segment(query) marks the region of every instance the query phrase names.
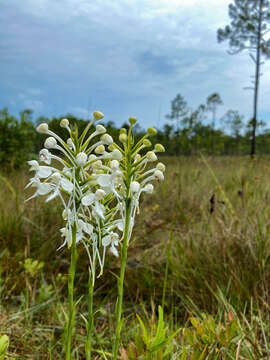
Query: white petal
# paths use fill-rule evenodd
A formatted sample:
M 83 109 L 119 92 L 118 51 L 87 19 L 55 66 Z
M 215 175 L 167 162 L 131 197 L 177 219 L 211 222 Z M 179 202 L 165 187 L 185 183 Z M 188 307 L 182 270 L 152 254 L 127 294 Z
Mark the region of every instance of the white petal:
M 105 219 L 104 217 L 104 213 L 103 208 L 97 201 L 95 204 L 95 208 L 94 208 L 97 215 L 103 219 Z
M 106 246 L 110 245 L 111 241 L 111 239 L 110 235 L 108 235 L 102 238 L 102 246 L 104 247 L 108 247 Z
M 107 174 L 102 174 L 98 175 L 97 179 L 97 183 L 101 186 L 103 187 L 107 187 L 111 186 L 111 175 Z
M 84 223 L 83 231 L 87 234 L 90 235 L 94 234 L 93 233 L 93 227 L 92 225 L 88 223 Z
M 30 170 L 36 169 L 35 170 L 39 168 L 39 163 L 35 160 L 31 160 L 26 162 L 31 166 L 31 169 Z
M 66 178 L 62 178 L 61 183 L 62 188 L 66 191 L 70 193 L 73 189 L 73 183 L 67 179 Z
M 118 257 L 119 256 L 118 251 L 113 245 L 111 246 L 109 251 L 116 257 Z
M 95 199 L 95 194 L 91 193 L 86 195 L 82 198 L 81 203 L 82 201 L 82 205 L 87 206 L 91 205 Z
M 46 202 L 49 202 L 50 201 L 59 195 L 59 190 L 58 189 L 55 191 L 50 195 L 49 196 L 46 200 Z
M 37 176 L 40 178 L 46 178 L 51 175 L 51 174 L 53 170 L 53 168 L 52 167 L 44 166 L 39 166 L 38 170 L 37 171 Z
M 38 187 L 37 193 L 40 195 L 45 195 L 49 193 L 52 189 L 51 185 L 47 183 L 41 183 Z
M 122 233 L 124 229 L 124 224 L 122 220 L 121 223 L 120 221 L 117 225 L 117 227 Z

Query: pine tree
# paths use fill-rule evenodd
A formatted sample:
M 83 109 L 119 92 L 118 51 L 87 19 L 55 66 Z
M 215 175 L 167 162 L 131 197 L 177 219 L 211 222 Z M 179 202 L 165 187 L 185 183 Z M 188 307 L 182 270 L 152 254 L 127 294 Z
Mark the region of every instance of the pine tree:
M 229 4 L 229 15 L 232 22 L 223 29 L 218 29 L 217 33 L 218 43 L 229 39 L 230 54 L 236 54 L 244 50 L 248 50 L 249 54 L 255 65 L 255 77 L 253 91 L 254 89 L 253 104 L 252 130 L 251 137 L 251 149 L 250 153 L 253 157 L 256 152 L 256 134 L 257 122 L 258 96 L 260 73 L 260 69 L 262 64 L 261 59 L 263 55 L 266 59 L 270 59 L 270 39 L 267 39 L 267 34 L 270 30 L 269 24 L 270 22 L 270 4 L 269 0 L 234 0 L 234 3 Z

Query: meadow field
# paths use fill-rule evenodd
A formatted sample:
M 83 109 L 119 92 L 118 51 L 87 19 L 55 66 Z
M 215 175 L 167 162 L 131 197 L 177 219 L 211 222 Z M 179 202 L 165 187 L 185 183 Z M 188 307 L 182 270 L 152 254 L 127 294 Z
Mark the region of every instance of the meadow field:
M 124 322 L 121 343 L 121 360 L 146 359 L 240 359 L 270 359 L 270 328 L 269 295 L 270 231 L 270 162 L 268 156 L 251 160 L 247 157 L 182 157 L 162 159 L 167 166 L 165 180 L 152 195 L 145 196 L 136 223 L 128 255 L 128 264 L 124 286 Z M 59 230 L 62 221 L 59 201 L 54 200 L 47 204 L 39 198 L 24 205 L 24 200 L 29 193 L 24 188 L 30 176 L 26 169 L 7 173 L 1 171 L 0 204 L 0 335 L 8 335 L 10 341 L 7 358 L 24 359 L 63 359 L 62 339 L 67 305 L 67 289 L 66 280 L 69 263 L 69 251 L 64 248 L 57 250 L 62 243 Z M 94 294 L 95 328 L 93 359 L 110 358 L 114 306 L 117 293 L 116 281 L 113 274 L 119 272 L 119 259 L 110 256 L 102 276 L 97 279 Z M 83 338 L 85 334 L 85 326 L 83 318 L 87 312 L 87 259 L 83 247 L 79 247 L 78 267 L 76 275 L 76 297 L 79 301 L 76 316 L 75 340 L 72 347 L 74 359 L 84 359 Z M 156 336 L 159 305 L 163 307 L 167 338 L 177 330 L 173 339 L 162 348 L 145 357 L 145 349 Z M 144 324 L 147 336 L 143 331 L 136 313 Z

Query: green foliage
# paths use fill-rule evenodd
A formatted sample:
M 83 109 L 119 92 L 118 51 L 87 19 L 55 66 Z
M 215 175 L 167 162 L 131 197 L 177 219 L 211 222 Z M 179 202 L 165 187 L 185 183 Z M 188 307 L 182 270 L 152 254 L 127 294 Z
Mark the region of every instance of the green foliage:
M 201 360 L 205 359 L 214 360 L 221 360 L 226 358 L 226 354 L 236 352 L 237 344 L 241 337 L 241 330 L 236 319 L 234 319 L 233 313 L 231 312 L 227 314 L 227 319 L 225 322 L 217 321 L 210 315 L 202 314 L 201 320 L 192 316 L 189 320 L 192 326 L 184 329 L 181 341 L 182 343 L 181 360 Z
M 21 113 L 21 119 L 19 120 L 9 114 L 7 108 L 2 109 L 4 110 L 0 110 L 0 164 L 6 167 L 11 168 L 15 168 L 20 166 L 26 162 L 29 158 L 30 154 L 34 153 L 34 142 L 36 135 L 33 124 L 27 119 L 27 114 L 29 119 L 29 111 L 25 111 Z
M 44 262 L 38 262 L 38 260 L 34 260 L 30 258 L 25 259 L 25 260 L 23 265 L 26 273 L 32 277 L 35 277 L 38 272 L 43 268 L 44 264 Z
M 6 355 L 9 344 L 9 340 L 8 336 L 4 335 L 2 336 L 0 336 L 0 360 L 4 360 Z
M 164 322 L 163 315 L 163 310 L 160 305 L 158 308 L 158 322 L 156 323 L 153 318 L 149 325 L 149 319 L 148 324 L 144 323 L 140 316 L 137 313 L 137 317 L 141 328 L 137 333 L 135 340 L 135 343 L 130 343 L 127 348 L 126 352 L 124 352 L 127 360 L 147 359 L 158 360 L 170 360 L 173 352 L 173 347 L 172 341 L 180 330 L 180 329 L 168 336 L 168 329 Z
M 255 50 L 258 45 L 257 43 L 258 35 L 258 31 L 260 31 L 260 44 L 259 44 L 262 54 L 269 58 L 270 54 L 270 41 L 266 35 L 269 28 L 269 8 L 270 4 L 269 0 L 256 0 L 252 1 L 248 0 L 234 0 L 234 3 L 229 4 L 229 15 L 232 22 L 223 29 L 218 29 L 217 36 L 219 42 L 229 40 L 229 45 L 233 54 L 246 49 L 251 50 Z

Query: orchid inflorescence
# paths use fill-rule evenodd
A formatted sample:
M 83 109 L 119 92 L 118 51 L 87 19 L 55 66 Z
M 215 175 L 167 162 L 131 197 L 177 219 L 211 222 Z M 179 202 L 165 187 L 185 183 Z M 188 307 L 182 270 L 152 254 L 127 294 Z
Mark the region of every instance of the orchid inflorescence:
M 142 193 L 152 194 L 154 188 L 152 182 L 156 180 L 161 182 L 164 178 L 165 165 L 161 163 L 150 169 L 148 165 L 158 160 L 156 153 L 164 151 L 163 145 L 157 144 L 152 151 L 145 152 L 151 145 L 149 137 L 156 134 L 154 127 L 148 129 L 146 134 L 135 144 L 132 134 L 132 127 L 136 122 L 136 118 L 129 118 L 130 126 L 128 131 L 124 128 L 120 129 L 119 146 L 110 136 L 103 125 L 98 124 L 91 133 L 91 129 L 96 121 L 100 120 L 105 116 L 97 110 L 93 114 L 93 119 L 79 135 L 77 125 L 71 126 L 68 119 L 61 119 L 60 127 L 65 128 L 70 137 L 65 141 L 52 131 L 45 122 L 36 127 L 38 132 L 50 136 L 45 140 L 44 147 L 39 154 L 39 161 L 33 160 L 27 162 L 35 173 L 26 187 L 30 186 L 36 188 L 35 192 L 27 201 L 40 195 L 47 196 L 46 203 L 59 196 L 63 206 L 63 218 L 65 225 L 60 231 L 64 241 L 61 247 L 66 245 L 71 248 L 72 240 L 72 230 L 75 225 L 76 233 L 76 243 L 83 242 L 89 257 L 91 270 L 94 271 L 93 264 L 97 258 L 102 274 L 107 247 L 113 255 L 118 256 L 118 246 L 121 241 L 125 227 L 126 200 L 130 199 L 131 205 L 130 220 L 128 228 L 128 239 L 130 239 L 136 213 L 139 209 L 139 201 Z M 88 247 L 93 248 L 91 256 Z M 46 165 L 40 165 L 40 161 Z

